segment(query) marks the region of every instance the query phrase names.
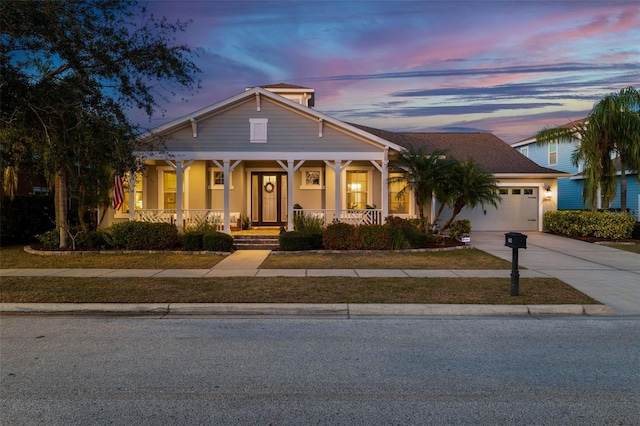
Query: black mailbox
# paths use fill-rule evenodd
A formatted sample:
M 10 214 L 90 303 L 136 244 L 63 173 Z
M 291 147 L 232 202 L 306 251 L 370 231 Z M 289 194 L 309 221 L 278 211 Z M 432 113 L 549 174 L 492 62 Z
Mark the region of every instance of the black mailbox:
M 518 248 L 522 248 L 526 249 L 526 243 L 527 235 L 520 233 L 514 232 L 510 232 L 505 234 L 505 246 L 518 249 Z

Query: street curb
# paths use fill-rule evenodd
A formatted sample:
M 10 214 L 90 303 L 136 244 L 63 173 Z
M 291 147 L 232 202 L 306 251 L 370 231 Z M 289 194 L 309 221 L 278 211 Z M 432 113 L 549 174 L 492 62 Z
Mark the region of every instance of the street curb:
M 616 311 L 606 305 L 458 305 L 436 304 L 283 304 L 237 303 L 219 304 L 185 303 L 130 304 L 108 303 L 0 303 L 0 314 L 117 314 L 175 316 L 203 315 L 222 316 L 334 316 L 347 318 L 373 316 L 492 316 L 563 315 L 615 315 Z

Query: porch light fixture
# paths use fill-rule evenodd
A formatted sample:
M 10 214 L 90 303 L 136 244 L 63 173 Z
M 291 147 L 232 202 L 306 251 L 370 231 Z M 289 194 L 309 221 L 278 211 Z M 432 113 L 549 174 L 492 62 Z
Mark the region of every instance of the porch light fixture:
M 551 199 L 552 197 L 552 193 L 550 185 L 548 185 L 544 187 L 545 193 L 545 199 Z

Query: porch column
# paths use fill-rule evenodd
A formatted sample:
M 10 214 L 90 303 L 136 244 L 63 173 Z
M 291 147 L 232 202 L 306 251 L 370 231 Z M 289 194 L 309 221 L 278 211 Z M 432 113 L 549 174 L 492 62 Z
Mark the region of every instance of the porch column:
M 183 185 L 183 172 L 196 160 L 188 160 L 185 164 L 184 160 L 176 160 L 175 164 L 169 160 L 164 161 L 171 166 L 175 170 L 176 174 L 176 222 L 178 227 L 181 228 L 183 227 L 183 194 L 184 190 Z
M 223 232 L 230 235 L 230 174 L 233 170 L 240 162 L 242 160 L 238 160 L 232 164 L 229 159 L 223 160 L 222 166 L 216 159 L 211 161 L 219 168 L 223 170 L 223 178 L 224 182 L 223 199 L 224 206 L 223 211 L 223 221 L 224 219 L 223 228 Z
M 281 160 L 276 160 L 281 167 L 287 171 L 287 231 L 294 231 L 293 212 L 293 204 L 294 176 L 294 172 L 303 164 L 305 160 L 299 161 L 297 165 L 296 165 L 294 160 L 287 160 L 286 166 Z
M 132 222 L 135 218 L 135 195 L 136 179 L 136 175 L 133 171 L 129 171 L 129 183 L 128 187 L 129 195 L 129 207 L 128 220 Z
M 388 148 L 385 148 L 384 158 L 379 165 L 374 159 L 369 161 L 380 171 L 381 175 L 381 204 L 382 202 L 381 213 L 382 217 L 381 219 L 382 223 L 388 215 L 389 196 L 388 185 Z
M 343 166 L 341 160 L 335 160 L 335 164 L 333 166 L 329 160 L 324 160 L 324 162 L 330 169 L 334 171 L 335 177 L 335 220 L 339 220 L 341 211 L 341 175 L 342 171 L 346 169 L 351 162 L 351 160 L 347 161 Z

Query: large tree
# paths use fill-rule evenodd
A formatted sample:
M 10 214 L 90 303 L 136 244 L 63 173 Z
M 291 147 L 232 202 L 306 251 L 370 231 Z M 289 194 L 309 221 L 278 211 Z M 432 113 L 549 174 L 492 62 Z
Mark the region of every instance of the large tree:
M 191 59 L 193 53 L 189 47 L 175 43 L 175 34 L 186 29 L 187 24 L 154 17 L 135 1 L 124 0 L 48 1 L 3 0 L 0 4 L 0 30 L 2 34 L 0 46 L 0 95 L 3 99 L 0 117 L 2 123 L 0 153 L 3 159 L 2 168 L 33 165 L 54 177 L 56 197 L 56 223 L 61 235 L 61 246 L 65 246 L 67 192 L 69 187 L 81 198 L 108 166 L 118 174 L 131 169 L 135 162 L 132 153 L 136 146 L 136 125 L 127 118 L 133 109 L 141 109 L 150 117 L 172 88 L 195 88 L 198 69 Z
M 560 126 L 544 129 L 536 135 L 537 144 L 542 145 L 552 141 L 563 142 L 579 142 L 572 156 L 572 163 L 577 167 L 582 163 L 584 180 L 583 193 L 583 200 L 592 210 L 596 210 L 599 192 L 607 205 L 614 198 L 617 190 L 618 173 L 615 162 L 620 161 L 620 180 L 621 210 L 626 212 L 627 185 L 626 176 L 628 171 L 637 172 L 640 168 L 640 92 L 633 87 L 628 87 L 617 93 L 609 94 L 595 104 L 586 120 L 567 126 Z
M 416 148 L 409 145 L 406 149 L 400 152 L 398 158 L 390 166 L 390 170 L 400 172 L 400 176 L 394 177 L 389 179 L 390 182 L 399 182 L 405 185 L 396 195 L 400 198 L 410 191 L 413 192 L 418 209 L 419 218 L 425 220 L 424 208 L 431 200 L 433 196 L 439 189 L 443 180 L 447 174 L 446 171 L 451 165 L 451 160 L 445 158 L 444 152 L 439 150 L 429 153 L 422 147 Z

